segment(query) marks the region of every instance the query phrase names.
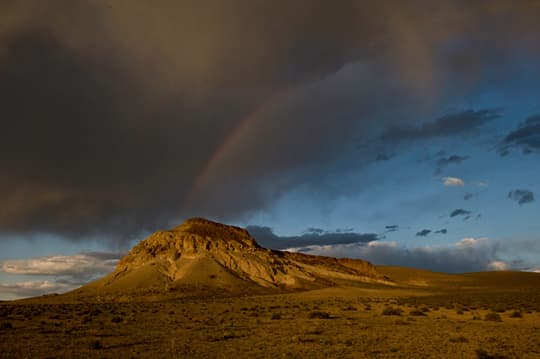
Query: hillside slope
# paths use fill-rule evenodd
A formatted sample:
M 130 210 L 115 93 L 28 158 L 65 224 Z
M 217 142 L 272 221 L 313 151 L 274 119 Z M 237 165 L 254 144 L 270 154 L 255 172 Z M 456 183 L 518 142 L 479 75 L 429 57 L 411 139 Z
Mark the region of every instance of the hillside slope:
M 104 278 L 89 284 L 71 293 L 77 296 L 128 296 L 195 295 L 224 293 L 235 294 L 262 293 L 287 290 L 305 290 L 345 284 L 385 281 L 383 276 L 379 275 L 374 266 L 364 260 L 340 259 L 270 250 L 260 247 L 246 230 L 198 218 L 194 218 L 171 230 L 156 232 L 135 246 L 118 264 L 114 272 Z

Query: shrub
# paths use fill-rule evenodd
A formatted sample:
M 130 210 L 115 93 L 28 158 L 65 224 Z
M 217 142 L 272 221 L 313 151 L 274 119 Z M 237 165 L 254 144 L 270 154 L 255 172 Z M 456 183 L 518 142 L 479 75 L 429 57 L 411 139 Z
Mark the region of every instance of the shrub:
M 521 312 L 522 311 L 514 311 L 511 315 L 512 318 L 522 318 L 523 316 Z
M 94 340 L 89 343 L 89 348 L 92 349 L 96 350 L 101 349 L 103 348 L 102 343 L 98 340 Z
M 273 320 L 277 320 L 281 319 L 281 315 L 278 313 L 274 313 L 271 318 Z
M 95 310 L 91 310 L 89 313 L 89 315 L 94 316 L 96 316 L 103 313 L 100 309 L 93 309 Z
M 331 317 L 329 313 L 320 311 L 313 311 L 309 314 L 309 318 L 312 319 L 330 319 Z
M 466 337 L 462 336 L 458 336 L 460 337 L 453 337 L 449 339 L 450 342 L 455 343 L 468 343 L 469 341 Z
M 411 311 L 410 310 L 409 315 L 414 316 L 426 316 L 425 312 L 424 312 L 420 310 L 416 309 Z
M 484 319 L 487 321 L 491 321 L 502 322 L 502 318 L 501 317 L 498 313 L 494 312 L 487 313 Z
M 0 325 L 0 329 L 12 329 L 13 327 L 11 323 L 9 322 L 5 322 Z
M 394 324 L 399 325 L 410 325 L 410 322 L 405 321 L 400 319 L 399 319 L 395 321 Z
M 505 356 L 496 354 L 492 355 L 482 349 L 477 349 L 476 352 L 477 358 L 480 359 L 505 359 Z
M 402 313 L 402 309 L 390 306 L 384 309 L 382 313 L 384 315 L 389 315 L 400 316 Z
M 111 322 L 115 323 L 119 323 L 123 322 L 123 318 L 121 317 L 115 316 L 117 317 L 113 317 L 111 320 Z

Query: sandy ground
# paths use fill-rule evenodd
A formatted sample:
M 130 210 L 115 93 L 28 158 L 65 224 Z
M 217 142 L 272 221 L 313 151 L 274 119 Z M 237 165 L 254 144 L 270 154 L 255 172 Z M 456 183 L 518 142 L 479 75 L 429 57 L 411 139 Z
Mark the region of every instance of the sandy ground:
M 154 302 L 101 303 L 62 303 L 62 296 L 20 302 L 0 303 L 0 357 L 5 358 L 294 358 L 540 358 L 540 287 L 534 283 L 515 287 L 484 279 L 485 288 L 459 288 L 459 281 L 445 287 L 442 281 L 427 287 L 399 285 L 394 287 L 376 286 L 331 288 L 306 292 L 259 296 L 187 298 Z

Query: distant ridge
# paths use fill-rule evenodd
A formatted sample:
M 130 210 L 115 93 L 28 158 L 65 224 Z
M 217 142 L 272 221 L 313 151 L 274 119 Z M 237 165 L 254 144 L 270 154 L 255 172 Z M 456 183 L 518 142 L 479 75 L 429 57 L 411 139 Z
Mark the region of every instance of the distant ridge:
M 378 273 L 373 265 L 367 261 L 352 259 L 340 259 L 279 251 L 262 248 L 245 229 L 227 225 L 200 218 L 193 218 L 170 230 L 156 232 L 140 242 L 124 257 L 120 260 L 114 272 L 103 278 L 67 294 L 79 297 L 121 298 L 130 299 L 137 297 L 190 296 L 231 294 L 233 295 L 295 290 L 306 290 L 344 284 L 348 284 L 383 281 L 383 276 Z

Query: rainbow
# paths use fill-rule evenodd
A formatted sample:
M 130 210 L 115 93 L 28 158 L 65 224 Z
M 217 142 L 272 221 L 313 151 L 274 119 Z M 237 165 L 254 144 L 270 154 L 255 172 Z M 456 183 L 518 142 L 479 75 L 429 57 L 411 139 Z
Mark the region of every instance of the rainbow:
M 227 155 L 232 151 L 234 147 L 239 145 L 242 141 L 247 136 L 256 128 L 260 120 L 264 118 L 264 114 L 277 106 L 285 98 L 289 91 L 280 91 L 275 94 L 267 98 L 239 122 L 225 138 L 223 142 L 216 148 L 195 179 L 188 194 L 184 203 L 183 209 L 188 209 L 199 192 L 213 176 L 215 170 Z

